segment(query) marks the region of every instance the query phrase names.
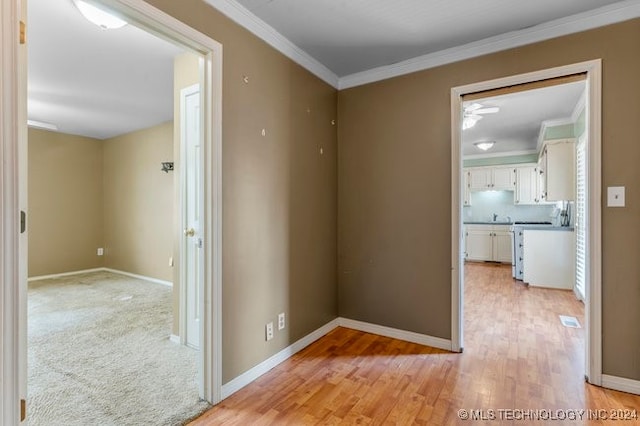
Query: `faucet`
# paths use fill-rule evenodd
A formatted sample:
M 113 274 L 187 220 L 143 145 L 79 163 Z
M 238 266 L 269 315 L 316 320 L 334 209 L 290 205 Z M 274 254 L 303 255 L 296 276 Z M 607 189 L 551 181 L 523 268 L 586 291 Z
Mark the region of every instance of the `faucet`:
M 498 215 L 495 213 L 493 213 L 493 222 L 496 222 L 497 220 Z
M 509 216 L 507 216 L 507 221 L 508 223 L 512 223 L 512 218 Z

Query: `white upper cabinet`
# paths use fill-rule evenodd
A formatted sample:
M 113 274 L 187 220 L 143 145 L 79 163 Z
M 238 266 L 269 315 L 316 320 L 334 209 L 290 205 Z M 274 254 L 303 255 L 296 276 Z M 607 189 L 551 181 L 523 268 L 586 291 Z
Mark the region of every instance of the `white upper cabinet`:
M 471 191 L 502 190 L 515 190 L 515 169 L 511 166 L 500 166 L 498 167 L 481 167 L 468 169 L 469 187 Z
M 549 202 L 562 201 L 575 201 L 576 173 L 576 152 L 575 139 L 561 139 L 559 140 L 551 140 L 546 142 L 540 156 L 539 164 L 542 174 L 540 184 L 542 188 L 542 195 L 544 200 Z

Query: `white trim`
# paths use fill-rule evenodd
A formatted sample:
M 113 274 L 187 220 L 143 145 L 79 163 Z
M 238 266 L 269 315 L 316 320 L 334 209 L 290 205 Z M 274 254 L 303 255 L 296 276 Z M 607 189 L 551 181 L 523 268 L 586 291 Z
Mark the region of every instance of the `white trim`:
M 40 281 L 41 280 L 61 278 L 71 276 L 96 272 L 109 272 L 127 276 L 146 281 L 171 287 L 174 286 L 172 282 L 137 274 L 115 269 L 104 267 L 96 268 L 66 272 L 62 273 L 45 275 L 30 277 L 28 278 L 28 282 Z
M 528 28 L 484 39 L 460 46 L 421 56 L 404 61 L 341 77 L 338 86 L 339 90 L 350 88 L 436 67 L 447 64 L 485 55 L 562 36 L 633 19 L 640 16 L 640 0 L 627 0 L 582 13 L 544 23 Z
M 338 320 L 338 326 L 387 337 L 441 349 L 451 351 L 452 349 L 451 340 L 441 338 L 413 332 L 365 322 L 340 317 Z
M 105 267 L 101 269 L 104 271 L 113 273 L 130 277 L 162 285 L 172 287 L 173 283 L 169 281 L 159 279 L 146 276 L 115 269 Z
M 496 152 L 485 154 L 475 154 L 462 156 L 464 160 L 478 159 L 495 158 L 508 158 L 510 157 L 537 154 L 539 152 L 536 150 L 522 150 L 520 151 Z
M 20 59 L 18 35 L 18 24 L 21 14 L 18 0 L 0 2 L 0 68 L 3 72 L 0 76 L 0 156 L 2 160 L 2 166 L 0 170 L 0 341 L 0 424 L 13 425 L 19 424 L 19 411 L 22 375 L 25 371 L 26 358 L 21 357 L 22 352 L 21 320 L 26 303 L 21 295 L 24 285 L 20 271 L 21 266 L 20 257 L 21 244 L 18 225 L 20 205 L 19 195 L 20 189 L 20 156 L 19 149 L 21 131 L 20 127 L 27 123 L 20 123 L 20 97 L 24 95 L 21 90 Z
M 587 248 L 587 261 L 589 266 L 586 280 L 588 300 L 585 304 L 585 326 L 588 330 L 585 347 L 585 374 L 589 382 L 595 385 L 601 385 L 602 377 L 602 253 L 601 240 L 602 236 L 601 217 L 602 178 L 601 155 L 601 125 L 602 113 L 601 72 L 602 64 L 600 59 L 543 70 L 451 88 L 452 210 L 452 281 L 451 285 L 452 303 L 451 331 L 453 348 L 463 348 L 462 330 L 463 304 L 463 262 L 460 251 L 462 230 L 461 203 L 462 190 L 460 186 L 461 164 L 460 152 L 461 140 L 460 118 L 462 106 L 462 96 L 466 94 L 540 80 L 587 72 L 588 93 L 587 114 L 589 134 L 587 149 L 588 161 L 587 174 L 589 203 L 587 210 L 589 230 Z
M 339 319 L 334 319 L 328 323 L 285 348 L 269 358 L 243 373 L 222 386 L 222 399 L 226 398 L 238 391 L 292 356 L 339 326 Z
M 606 388 L 629 393 L 640 395 L 640 381 L 626 378 L 608 375 L 602 374 L 602 386 Z
M 573 124 L 574 120 L 570 117 L 565 118 L 548 120 L 543 121 L 541 124 L 539 133 L 536 147 L 536 151 L 538 154 L 541 150 L 545 141 L 544 137 L 547 129 L 551 127 L 555 127 L 565 125 Z
M 338 88 L 339 80 L 338 76 L 324 65 L 293 43 L 268 24 L 259 18 L 249 10 L 234 0 L 204 0 L 223 14 L 261 39 L 278 51 L 287 57 L 324 81 L 333 87 Z
M 602 209 L 601 205 L 602 195 L 602 120 L 602 64 L 601 59 L 585 63 L 584 67 L 587 71 L 587 112 L 586 116 L 588 133 L 586 149 L 587 161 L 587 187 L 588 201 L 586 222 L 588 227 L 587 248 L 586 260 L 588 265 L 585 286 L 587 301 L 585 305 L 585 320 L 588 325 L 588 335 L 586 341 L 586 373 L 589 382 L 595 385 L 601 385 L 602 379 Z
M 586 108 L 586 97 L 587 91 L 585 86 L 585 90 L 582 93 L 578 101 L 575 106 L 573 111 L 571 115 L 571 122 L 575 124 L 577 121 L 583 109 Z M 575 135 L 576 137 L 580 135 Z
M 451 341 L 449 340 L 397 329 L 340 317 L 333 320 L 290 345 L 274 355 L 250 369 L 241 374 L 222 386 L 222 399 L 225 399 L 249 384 L 281 363 L 338 327 L 343 327 L 365 332 L 424 345 L 446 350 L 451 350 Z
M 44 275 L 29 277 L 27 282 L 30 282 L 48 279 L 53 279 L 83 274 L 95 272 L 99 272 L 107 270 L 106 268 L 101 267 L 97 268 L 73 271 L 61 273 Z

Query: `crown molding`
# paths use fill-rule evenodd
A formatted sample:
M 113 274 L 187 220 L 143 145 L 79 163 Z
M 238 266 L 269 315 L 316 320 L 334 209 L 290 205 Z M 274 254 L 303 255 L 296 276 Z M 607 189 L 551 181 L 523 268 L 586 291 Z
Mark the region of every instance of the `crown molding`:
M 345 76 L 339 79 L 338 89 L 342 90 L 387 79 L 459 61 L 542 41 L 603 26 L 636 18 L 640 16 L 640 0 L 627 0 L 610 5 L 567 17 L 551 21 L 528 28 L 499 35 L 456 47 L 421 56 L 404 61 Z
M 485 154 L 479 154 L 463 155 L 463 160 L 485 159 L 490 158 L 508 158 L 512 157 L 537 154 L 539 152 L 536 150 L 521 150 L 519 151 L 493 152 Z
M 563 126 L 564 125 L 574 124 L 575 121 L 570 117 L 566 118 L 557 119 L 549 120 L 542 121 L 539 133 L 536 147 L 536 151 L 540 152 L 545 140 L 544 139 L 547 129 L 551 127 Z
M 338 76 L 325 66 L 294 44 L 272 27 L 252 13 L 252 12 L 234 0 L 204 0 L 209 4 L 232 20 L 258 37 L 287 57 L 306 69 L 333 87 L 337 89 L 339 81 Z

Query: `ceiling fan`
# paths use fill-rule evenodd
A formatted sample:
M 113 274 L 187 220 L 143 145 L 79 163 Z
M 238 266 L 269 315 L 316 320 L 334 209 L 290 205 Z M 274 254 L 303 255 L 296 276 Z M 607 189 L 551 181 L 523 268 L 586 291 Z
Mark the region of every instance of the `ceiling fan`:
M 492 107 L 483 105 L 479 103 L 474 103 L 464 107 L 463 110 L 463 130 L 469 129 L 474 126 L 478 121 L 482 119 L 484 114 L 490 114 L 499 112 L 500 108 L 498 107 Z

